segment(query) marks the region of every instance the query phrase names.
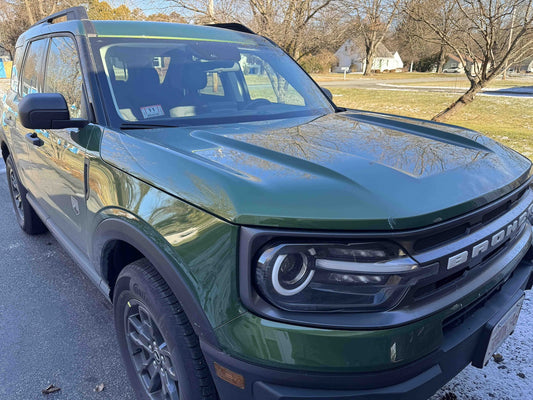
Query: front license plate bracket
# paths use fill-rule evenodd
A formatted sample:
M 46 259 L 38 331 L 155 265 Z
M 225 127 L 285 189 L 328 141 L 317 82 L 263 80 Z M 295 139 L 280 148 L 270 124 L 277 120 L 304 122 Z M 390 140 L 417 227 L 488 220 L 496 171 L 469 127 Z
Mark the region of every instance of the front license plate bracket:
M 471 365 L 482 369 L 488 362 L 492 356 L 506 339 L 513 333 L 516 326 L 525 296 L 523 294 L 501 318 L 495 318 L 487 323 L 480 342 L 479 349 Z

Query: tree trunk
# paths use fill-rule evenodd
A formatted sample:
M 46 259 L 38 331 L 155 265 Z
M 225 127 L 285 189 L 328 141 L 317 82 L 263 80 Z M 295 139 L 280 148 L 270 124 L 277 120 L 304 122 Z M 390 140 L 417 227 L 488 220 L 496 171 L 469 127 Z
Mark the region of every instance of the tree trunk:
M 211 24 L 212 23 L 216 22 L 214 6 L 214 2 L 213 0 L 209 0 L 208 7 L 208 16 L 210 20 Z
M 446 61 L 446 54 L 445 50 L 446 50 L 444 46 L 442 46 L 440 50 L 438 60 L 437 73 L 442 73 L 444 65 L 445 65 Z
M 363 73 L 364 76 L 368 76 L 372 74 L 372 67 L 374 59 L 374 56 L 372 55 L 367 55 L 365 58 L 365 67 Z
M 25 5 L 28 16 L 28 21 L 30 22 L 30 26 L 31 25 L 35 24 L 36 21 L 31 10 L 28 0 L 25 0 Z
M 433 117 L 431 121 L 441 122 L 445 121 L 454 115 L 464 107 L 472 102 L 477 94 L 482 90 L 483 86 L 476 82 L 477 83 L 472 83 L 470 89 L 466 92 L 458 99 L 448 107 L 444 110 Z

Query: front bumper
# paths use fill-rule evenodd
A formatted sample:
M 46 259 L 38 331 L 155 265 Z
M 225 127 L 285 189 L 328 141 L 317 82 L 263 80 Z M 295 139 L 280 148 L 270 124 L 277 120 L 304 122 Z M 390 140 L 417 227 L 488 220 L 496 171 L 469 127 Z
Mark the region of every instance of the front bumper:
M 533 264 L 527 256 L 514 270 L 510 277 L 476 302 L 457 314 L 444 329 L 440 346 L 429 354 L 413 362 L 384 371 L 352 373 L 327 373 L 291 370 L 270 366 L 262 366 L 235 358 L 203 342 L 202 348 L 222 400 L 291 400 L 304 399 L 383 400 L 387 399 L 408 400 L 426 399 L 475 359 L 483 352 L 483 337 L 487 323 L 504 315 L 533 283 Z M 214 362 L 245 377 L 243 390 L 223 380 L 217 376 L 214 366 Z

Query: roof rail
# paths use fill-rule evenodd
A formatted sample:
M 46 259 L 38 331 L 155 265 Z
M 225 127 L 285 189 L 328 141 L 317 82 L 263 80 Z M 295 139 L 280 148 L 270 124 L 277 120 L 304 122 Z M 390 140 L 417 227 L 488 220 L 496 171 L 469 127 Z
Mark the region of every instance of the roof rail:
M 58 12 L 44 18 L 36 22 L 33 26 L 34 26 L 46 23 L 53 23 L 54 20 L 64 17 L 68 20 L 77 20 L 88 19 L 88 15 L 85 7 L 81 6 L 73 7 Z
M 251 34 L 256 34 L 256 33 L 244 25 L 239 23 L 216 23 L 214 24 L 206 24 L 205 26 L 217 27 L 219 28 L 232 30 Z

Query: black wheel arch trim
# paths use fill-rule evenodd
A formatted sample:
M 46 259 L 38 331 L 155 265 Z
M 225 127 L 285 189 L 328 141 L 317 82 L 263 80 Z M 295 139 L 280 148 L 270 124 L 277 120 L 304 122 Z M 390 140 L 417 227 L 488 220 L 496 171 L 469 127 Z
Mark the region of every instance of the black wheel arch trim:
M 7 142 L 7 140 L 3 131 L 3 127 L 0 126 L 0 149 L 2 157 L 3 160 L 6 161 L 9 154 L 11 154 L 10 148 Z M 4 153 L 4 149 L 5 147 L 5 151 Z
M 104 269 L 103 255 L 105 247 L 112 241 L 119 240 L 127 243 L 136 249 L 151 262 L 154 267 L 166 282 L 182 306 L 195 332 L 201 341 L 206 342 L 219 348 L 218 340 L 208 319 L 201 306 L 179 272 L 167 256 L 154 242 L 148 235 L 128 222 L 118 218 L 111 217 L 105 219 L 98 224 L 93 236 L 93 259 L 100 275 L 107 285 L 107 273 Z

